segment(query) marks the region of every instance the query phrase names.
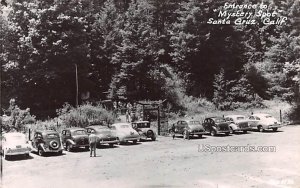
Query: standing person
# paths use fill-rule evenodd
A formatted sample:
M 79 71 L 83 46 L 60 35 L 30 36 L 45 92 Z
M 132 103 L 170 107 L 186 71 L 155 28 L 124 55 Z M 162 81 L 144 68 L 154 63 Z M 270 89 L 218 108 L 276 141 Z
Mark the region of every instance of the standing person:
M 96 157 L 96 150 L 97 140 L 97 136 L 93 133 L 92 132 L 89 136 L 90 151 L 90 156 L 91 158 L 93 153 L 94 153 L 94 157 Z
M 172 124 L 172 128 L 171 126 L 173 141 L 175 138 L 175 131 L 176 127 L 175 129 L 175 124 Z

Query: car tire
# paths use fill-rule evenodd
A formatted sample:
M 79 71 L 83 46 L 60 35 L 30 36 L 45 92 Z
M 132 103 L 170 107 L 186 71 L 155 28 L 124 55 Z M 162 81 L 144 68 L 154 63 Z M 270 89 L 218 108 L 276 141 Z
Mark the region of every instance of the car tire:
M 63 150 L 61 150 L 56 154 L 61 155 L 63 154 Z
M 4 159 L 7 160 L 11 159 L 10 158 L 10 156 L 4 155 Z
M 279 128 L 273 128 L 273 132 L 276 132 L 278 129 Z
M 25 154 L 25 158 L 30 158 L 30 154 L 28 153 L 29 154 Z
M 73 151 L 72 150 L 71 144 L 67 144 L 66 146 L 66 150 L 69 152 Z
M 231 126 L 230 129 L 230 134 L 233 134 L 235 132 Z
M 258 127 L 258 131 L 260 132 L 264 132 L 264 130 L 262 126 L 260 124 Z
M 225 135 L 228 136 L 230 135 L 230 132 L 226 132 Z
M 85 146 L 85 150 L 89 150 L 89 146 Z
M 114 146 L 114 144 L 113 143 L 109 143 L 109 147 L 113 148 Z
M 198 137 L 201 138 L 202 138 L 202 134 L 199 134 Z
M 154 134 L 151 138 L 152 141 L 155 141 L 156 140 L 156 136 Z
M 243 133 L 246 134 L 247 132 L 247 130 L 244 130 Z
M 45 152 L 44 153 L 43 149 L 39 148 L 38 151 L 38 155 L 40 156 L 44 156 Z
M 173 136 L 175 134 L 173 130 L 170 130 L 169 132 L 170 136 Z
M 137 144 L 137 140 L 133 140 L 133 144 Z
M 210 132 L 211 137 L 212 136 L 216 136 L 216 132 L 217 131 L 213 130 L 211 131 Z
M 189 134 L 187 130 L 186 129 L 183 133 L 183 137 L 184 139 L 188 139 L 189 140 L 190 139 Z

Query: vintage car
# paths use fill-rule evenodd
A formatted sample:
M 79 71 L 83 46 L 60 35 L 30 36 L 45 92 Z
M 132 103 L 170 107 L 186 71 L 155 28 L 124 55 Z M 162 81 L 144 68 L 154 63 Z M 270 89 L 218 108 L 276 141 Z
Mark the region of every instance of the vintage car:
M 102 144 L 109 144 L 110 147 L 113 147 L 114 145 L 119 143 L 119 139 L 116 134 L 116 131 L 109 128 L 110 127 L 99 125 L 94 125 L 85 128 L 88 134 L 88 135 L 92 133 L 96 135 L 98 138 L 97 146 L 98 144 L 98 146 Z
M 229 123 L 230 132 L 231 134 L 237 131 L 243 131 L 243 133 L 248 133 L 246 132 L 252 129 L 251 127 L 250 127 L 248 118 L 245 117 L 247 116 L 241 115 L 227 115 L 229 116 L 225 116 L 225 120 Z
M 26 135 L 22 133 L 14 132 L 12 133 L 6 133 L 2 135 L 2 153 L 5 159 L 8 159 L 8 157 L 13 156 L 20 155 L 24 155 L 27 157 L 29 157 L 29 153 L 31 152 L 31 148 L 26 139 Z
M 128 123 L 116 123 L 109 126 L 114 130 L 115 130 L 120 142 L 120 144 L 125 143 L 129 141 L 132 141 L 135 145 L 139 139 L 140 141 L 140 136 L 138 132 L 132 128 L 132 126 Z
M 208 117 L 210 118 L 205 118 L 205 119 L 202 125 L 203 125 L 204 129 L 208 132 L 209 132 L 211 136 L 215 136 L 220 133 L 225 133 L 225 135 L 229 135 L 230 131 L 229 124 L 223 117 Z
M 83 128 L 73 127 L 75 128 L 67 128 L 63 130 L 62 131 L 61 138 L 62 136 L 62 143 L 64 147 L 67 151 L 71 151 L 74 149 L 78 148 L 83 147 L 88 150 L 89 148 L 89 140 L 88 135 L 85 129 Z
M 64 149 L 62 145 L 61 139 L 59 133 L 53 130 L 38 130 L 34 132 L 33 138 L 31 142 L 32 147 L 32 151 L 34 151 L 38 153 L 38 155 L 43 156 L 47 153 L 56 153 L 60 155 L 62 154 Z
M 250 125 L 252 129 L 256 129 L 261 132 L 268 129 L 272 129 L 274 132 L 278 130 L 278 128 L 282 127 L 280 122 L 272 116 L 268 114 L 258 113 L 257 114 L 253 114 L 249 117 L 250 123 Z
M 148 121 L 135 121 L 137 122 L 133 122 L 132 125 L 133 129 L 134 129 L 139 133 L 140 137 L 140 138 L 145 140 L 149 138 L 153 141 L 157 140 L 156 139 L 156 134 L 154 130 L 150 127 L 150 122 Z
M 170 130 L 169 128 L 169 133 L 172 134 L 178 134 L 183 135 L 184 140 L 185 139 L 189 139 L 191 137 L 189 136 L 193 136 L 197 135 L 198 137 L 202 137 L 203 134 L 207 134 L 206 133 L 204 128 L 199 121 L 191 119 L 192 120 L 179 120 L 175 123 L 172 126 Z

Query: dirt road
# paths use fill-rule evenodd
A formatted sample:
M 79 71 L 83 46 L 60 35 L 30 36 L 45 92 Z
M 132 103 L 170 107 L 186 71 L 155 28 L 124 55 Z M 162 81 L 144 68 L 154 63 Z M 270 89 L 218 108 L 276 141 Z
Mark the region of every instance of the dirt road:
M 219 188 L 244 188 L 248 187 L 259 188 L 280 187 L 278 188 L 300 187 L 300 126 L 283 127 L 279 132 L 268 132 L 264 133 L 252 132 L 245 134 L 236 134 L 229 136 L 220 136 L 216 137 L 206 136 L 200 139 L 184 140 L 178 137 L 174 140 L 170 137 L 160 137 L 154 142 L 145 142 L 135 145 L 123 145 L 112 148 L 98 148 L 96 158 L 90 158 L 88 151 L 66 152 L 61 156 L 55 156 L 41 157 L 35 154 L 31 154 L 31 158 L 26 160 L 13 160 L 9 161 L 3 160 L 3 174 L 1 183 L 3 188 L 54 188 L 67 187 L 71 188 L 88 187 L 112 187 L 182 187 Z M 216 149 L 216 146 L 250 146 L 276 146 L 276 152 L 205 152 L 200 150 L 212 145 L 211 150 Z

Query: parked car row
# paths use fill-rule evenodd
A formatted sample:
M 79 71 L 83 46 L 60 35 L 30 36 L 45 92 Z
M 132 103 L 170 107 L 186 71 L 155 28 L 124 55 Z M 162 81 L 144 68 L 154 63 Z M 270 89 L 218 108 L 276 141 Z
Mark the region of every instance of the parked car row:
M 0 150 L 2 155 L 6 158 L 15 155 L 26 155 L 28 158 L 30 152 L 36 152 L 38 155 L 43 156 L 47 153 L 54 153 L 61 155 L 64 149 L 70 152 L 78 148 L 85 148 L 87 151 L 89 148 L 89 134 L 95 134 L 97 137 L 97 145 L 108 144 L 111 148 L 116 144 L 123 144 L 130 141 L 134 144 L 143 139 L 147 139 L 149 138 L 154 141 L 156 140 L 156 134 L 153 129 L 150 128 L 150 122 L 146 121 L 139 121 L 131 124 L 127 123 L 115 123 L 108 127 L 107 126 L 97 125 L 89 126 L 85 128 L 80 128 L 76 127 L 70 128 L 66 128 L 62 130 L 61 134 L 56 131 L 52 130 L 37 130 L 35 131 L 31 140 L 27 141 L 25 134 L 16 132 L 12 133 L 6 133 L 1 136 L 1 146 Z
M 227 135 L 232 134 L 236 132 L 240 132 L 247 133 L 247 131 L 256 130 L 262 132 L 269 129 L 276 131 L 282 126 L 280 122 L 270 115 L 268 114 L 258 113 L 260 114 L 253 114 L 247 118 L 246 116 L 242 115 L 230 115 L 223 117 L 209 117 L 204 119 L 203 124 L 198 121 L 193 119 L 185 120 L 179 120 L 175 123 L 172 126 L 169 130 L 169 134 L 178 134 L 183 135 L 183 139 L 188 139 L 192 136 L 202 137 L 203 134 L 210 134 L 211 136 L 215 136 L 221 133 Z
M 32 139 L 28 142 L 25 134 L 14 132 L 1 135 L 0 150 L 2 155 L 6 158 L 15 155 L 24 155 L 28 157 L 30 152 L 35 152 L 42 157 L 46 153 L 54 153 L 61 155 L 65 149 L 70 152 L 77 148 L 82 148 L 89 149 L 89 135 L 94 134 L 98 137 L 97 144 L 98 145 L 108 144 L 111 148 L 116 144 L 123 144 L 129 142 L 136 144 L 138 141 L 147 139 L 156 140 L 156 135 L 155 130 L 151 129 L 149 120 L 130 123 L 116 123 L 109 126 L 94 125 L 83 128 L 76 127 L 63 129 L 61 133 L 59 133 L 53 130 L 38 130 L 34 132 Z M 174 135 L 178 134 L 183 135 L 183 138 L 188 139 L 192 136 L 202 137 L 202 135 L 207 134 L 214 136 L 221 134 L 229 135 L 230 133 L 241 132 L 246 133 L 251 130 L 257 130 L 260 132 L 270 129 L 276 131 L 281 127 L 281 123 L 269 114 L 253 114 L 249 117 L 241 115 L 230 115 L 223 117 L 211 117 L 205 118 L 201 124 L 200 121 L 192 119 L 186 120 L 181 119 L 174 123 L 169 130 L 170 134 Z

